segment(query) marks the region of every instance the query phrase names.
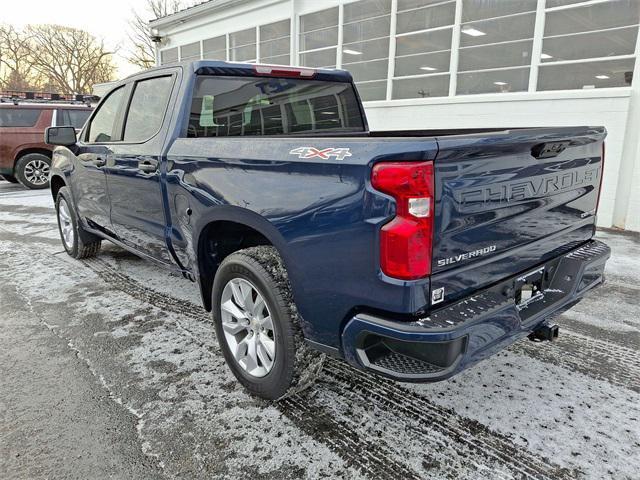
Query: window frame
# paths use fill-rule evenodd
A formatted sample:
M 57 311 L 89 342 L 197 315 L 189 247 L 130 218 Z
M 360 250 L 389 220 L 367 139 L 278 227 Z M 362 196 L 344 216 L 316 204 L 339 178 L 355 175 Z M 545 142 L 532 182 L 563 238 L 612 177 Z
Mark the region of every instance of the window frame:
M 288 132 L 281 134 L 239 135 L 228 135 L 196 137 L 188 137 L 190 118 L 190 114 L 194 96 L 196 92 L 196 80 L 189 87 L 185 98 L 188 105 L 186 119 L 183 123 L 179 131 L 178 138 L 188 138 L 192 140 L 231 139 L 251 138 L 258 139 L 273 138 L 318 137 L 330 137 L 338 135 L 365 136 L 369 131 L 369 127 L 359 94 L 356 87 L 353 83 L 347 83 L 352 89 L 362 124 L 363 130 L 351 132 L 338 132 L 329 129 L 312 133 L 308 132 L 299 132 L 301 133 Z M 282 106 L 283 116 L 283 125 L 288 127 L 288 114 L 286 111 L 286 107 Z M 346 110 L 340 114 L 342 118 L 346 112 Z M 232 78 L 244 78 L 241 76 L 237 77 L 229 76 Z M 264 132 L 264 121 L 261 128 Z M 209 75 L 214 79 L 217 75 Z M 251 79 L 256 77 L 247 77 Z M 227 76 L 219 76 L 223 78 Z
M 197 40 L 199 41 L 192 42 L 185 44 L 179 46 L 178 55 L 179 60 L 182 61 L 190 60 L 193 61 L 202 59 L 203 57 L 202 40 Z M 191 48 L 191 47 L 197 46 L 198 51 L 196 55 L 186 56 L 183 55 L 183 49 L 187 47 Z
M 292 40 L 291 35 L 292 19 L 289 17 L 278 20 L 260 24 L 256 26 L 257 31 L 256 34 L 257 41 L 256 45 L 257 53 L 257 63 L 264 63 L 264 56 L 262 50 L 262 43 L 273 42 L 284 39 L 288 39 L 288 50 L 284 53 L 276 55 L 271 55 L 265 58 L 272 58 L 288 56 L 288 60 L 286 66 L 291 66 L 291 50 Z M 263 41 L 261 29 L 270 25 L 280 23 L 286 21 L 288 22 L 289 28 L 287 34 L 282 36 Z
M 611 59 L 638 58 L 640 54 L 640 33 L 638 33 L 634 52 L 628 55 L 599 58 L 594 57 L 556 62 L 540 59 L 545 33 L 545 24 L 550 13 L 560 10 L 571 10 L 600 4 L 604 0 L 581 0 L 571 4 L 555 6 L 549 6 L 547 0 L 536 0 L 531 6 L 532 10 L 519 11 L 514 13 L 496 14 L 472 20 L 464 20 L 463 0 L 437 0 L 427 5 L 401 9 L 399 5 L 402 0 L 391 0 L 390 20 L 391 24 L 388 39 L 388 66 L 387 77 L 380 79 L 358 81 L 357 85 L 383 89 L 384 82 L 386 82 L 386 95 L 376 94 L 379 99 L 366 101 L 375 103 L 386 102 L 390 105 L 402 100 L 393 98 L 394 82 L 404 79 L 448 75 L 449 89 L 447 95 L 438 98 L 468 97 L 476 95 L 490 95 L 501 92 L 501 96 L 528 93 L 548 92 L 545 90 L 538 90 L 538 80 L 542 69 L 548 66 Z M 256 28 L 256 62 L 263 62 L 260 46 L 260 27 L 286 20 L 290 20 L 290 64 L 294 66 L 302 65 L 303 55 L 325 52 L 335 58 L 335 68 L 345 68 L 343 55 L 345 31 L 347 25 L 386 16 L 386 14 L 351 21 L 345 24 L 345 7 L 360 0 L 339 0 L 331 3 L 315 2 L 303 5 L 290 13 L 288 17 L 276 16 L 273 20 L 258 22 L 252 28 Z M 459 61 L 463 51 L 472 52 L 475 47 L 490 47 L 491 43 L 461 47 L 461 28 L 468 23 L 473 24 L 502 18 L 517 17 L 523 15 L 533 15 L 533 36 L 522 39 L 501 41 L 494 44 L 509 44 L 525 41 L 532 41 L 529 63 L 504 67 L 490 67 L 460 71 Z M 425 32 L 450 29 L 452 37 L 450 46 L 449 71 L 418 72 L 414 75 L 396 75 L 396 40 L 401 37 L 415 35 Z M 516 91 L 483 93 L 477 92 L 458 94 L 458 74 L 480 73 L 504 69 L 517 70 L 528 68 L 528 82 L 524 83 L 524 88 Z M 453 24 L 409 32 L 398 33 L 398 16 L 403 13 L 447 5 L 452 3 L 454 10 Z M 326 29 L 337 28 L 337 39 L 335 44 L 316 48 L 302 49 L 302 36 L 306 33 Z M 338 8 L 337 25 L 332 25 L 303 32 L 302 23 L 305 16 Z M 226 60 L 230 58 L 230 45 L 229 36 L 237 30 L 216 35 L 226 37 Z M 619 28 L 633 27 L 640 30 L 640 22 Z M 601 87 L 606 89 L 631 88 L 623 85 L 614 87 Z M 419 102 L 429 102 L 429 99 L 415 98 Z M 572 91 L 577 89 L 568 88 L 560 91 Z M 160 50 L 158 62 L 162 53 L 168 49 Z M 178 52 L 180 56 L 180 46 L 176 46 Z M 598 31 L 590 30 L 579 34 Z M 373 37 L 362 42 L 374 40 Z
M 148 142 L 158 135 L 166 121 L 168 109 L 170 103 L 174 92 L 176 81 L 176 73 L 166 72 L 168 73 L 152 75 L 147 77 L 136 79 L 132 82 L 129 90 L 125 108 L 121 120 L 120 139 L 119 143 L 127 145 L 138 144 L 143 144 Z M 166 77 L 170 77 L 171 79 L 169 94 L 162 116 L 162 120 L 157 130 L 150 136 L 144 140 L 140 141 L 126 141 L 124 138 L 129 113 L 137 85 L 142 82 Z
M 177 83 L 178 71 L 175 67 L 169 69 L 154 71 L 147 74 L 131 80 L 115 87 L 105 96 L 94 110 L 85 125 L 80 135 L 83 144 L 88 145 L 135 145 L 144 144 L 154 139 L 167 123 L 167 118 L 169 110 L 169 106 L 175 96 L 175 91 Z M 123 138 L 126 120 L 136 83 L 154 78 L 171 76 L 173 79 L 171 87 L 171 92 L 163 115 L 163 119 L 159 128 L 152 136 L 143 141 L 124 141 Z M 118 140 L 103 142 L 89 142 L 90 127 L 93 120 L 102 107 L 103 104 L 113 93 L 124 87 L 124 95 L 119 106 L 112 132 L 112 138 L 117 137 Z
M 594 5 L 602 4 L 602 0 L 588 0 L 571 4 L 562 5 L 550 7 L 546 6 L 546 0 L 538 0 L 538 8 L 536 22 L 536 29 L 534 33 L 534 47 L 532 53 L 531 72 L 529 92 L 575 91 L 579 91 L 582 89 L 571 88 L 556 90 L 538 90 L 538 84 L 540 77 L 540 70 L 550 66 L 557 66 L 586 63 L 591 63 L 601 61 L 635 59 L 633 72 L 637 71 L 637 59 L 640 55 L 640 22 L 620 27 L 613 27 L 554 35 L 550 35 L 545 38 L 556 38 L 576 36 L 610 31 L 622 28 L 636 28 L 636 42 L 632 54 L 615 55 L 604 57 L 589 57 L 585 58 L 542 62 L 541 58 L 545 36 L 545 26 L 547 14 L 559 11 L 587 8 Z M 612 87 L 596 87 L 595 90 L 606 89 L 632 88 L 630 85 Z M 539 29 L 537 23 L 541 24 Z
M 323 51 L 335 50 L 335 68 L 342 68 L 342 55 L 344 16 L 343 17 L 344 5 L 341 1 L 340 5 L 324 6 L 308 12 L 300 13 L 296 13 L 296 40 L 296 64 L 301 66 L 301 59 L 303 54 L 313 53 Z M 302 31 L 301 27 L 302 23 L 302 17 L 337 8 L 338 12 L 337 25 L 333 25 L 312 30 Z M 326 30 L 337 28 L 337 34 L 336 43 L 332 45 L 302 50 L 301 46 L 301 35 Z
M 158 51 L 158 55 L 157 62 L 159 66 L 169 65 L 181 61 L 180 54 L 180 46 L 176 46 L 174 47 L 166 48 Z M 176 59 L 171 61 L 163 62 L 162 57 L 163 53 L 168 54 L 166 53 L 171 52 L 173 51 L 177 52 L 176 53 Z
M 118 105 L 113 126 L 111 132 L 111 139 L 115 137 L 120 138 L 123 106 L 130 92 L 131 83 L 125 83 L 114 88 L 106 95 L 95 109 L 86 123 L 82 132 L 81 137 L 84 144 L 89 145 L 103 145 L 121 143 L 117 140 L 101 142 L 93 142 L 89 140 L 92 124 L 95 118 L 102 108 L 104 104 L 115 92 L 122 89 L 123 91 L 123 97 Z
M 52 126 L 74 126 L 72 125 L 65 125 L 59 122 L 65 122 L 67 118 L 70 119 L 69 111 L 85 111 L 89 114 L 85 122 L 86 123 L 91 117 L 93 111 L 87 107 L 83 108 L 71 108 L 59 107 L 54 111 L 54 115 L 52 119 Z M 84 124 L 80 127 L 76 127 L 77 132 L 83 129 Z
M 229 31 L 212 37 L 204 38 L 196 42 L 192 42 L 165 49 L 159 50 L 157 62 L 158 65 L 168 65 L 175 62 L 162 63 L 162 53 L 169 51 L 176 50 L 177 54 L 176 62 L 180 62 L 189 60 L 194 61 L 205 59 L 204 42 L 211 39 L 225 38 L 225 48 L 214 51 L 219 52 L 225 51 L 225 58 L 219 61 L 236 61 L 231 59 L 232 49 L 230 39 L 231 35 L 244 31 L 251 30 L 255 30 L 255 44 L 251 43 L 234 47 L 232 48 L 240 48 L 255 45 L 255 50 L 256 56 L 255 60 L 244 60 L 238 62 L 245 63 L 260 63 L 263 61 L 262 54 L 260 50 L 261 36 L 260 29 L 269 25 L 287 21 L 289 22 L 289 34 L 266 41 L 272 41 L 281 40 L 285 38 L 289 38 L 289 49 L 284 53 L 274 57 L 289 56 L 287 66 L 292 65 L 291 58 L 292 44 L 292 25 L 295 17 L 284 17 L 271 21 L 258 23 L 253 27 Z M 199 57 L 191 57 L 185 60 L 182 54 L 182 47 L 199 43 Z M 296 28 L 299 29 L 299 24 L 296 22 Z
M 221 38 L 224 39 L 224 48 L 215 50 L 207 50 L 207 53 L 212 52 L 224 52 L 224 59 L 220 60 L 226 61 L 228 58 L 228 34 L 225 33 L 211 37 L 205 38 L 200 41 L 201 45 L 201 54 L 200 58 L 203 59 L 208 58 L 205 55 L 205 42 L 212 40 L 216 40 Z

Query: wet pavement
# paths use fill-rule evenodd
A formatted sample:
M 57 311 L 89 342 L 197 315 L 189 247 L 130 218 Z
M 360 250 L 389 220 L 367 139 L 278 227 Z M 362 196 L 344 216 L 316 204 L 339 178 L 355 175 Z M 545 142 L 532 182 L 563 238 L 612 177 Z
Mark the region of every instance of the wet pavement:
M 523 341 L 446 382 L 414 385 L 391 382 L 330 359 L 315 387 L 276 405 L 253 398 L 240 388 L 225 365 L 208 315 L 200 306 L 197 286 L 106 242 L 99 257 L 79 262 L 67 256 L 60 243 L 49 191 L 32 192 L 0 180 L 0 478 L 350 478 L 478 478 L 638 478 L 640 470 L 640 235 L 600 231 L 597 236 L 613 248 L 605 285 L 558 319 L 561 329 L 559 342 L 540 344 Z

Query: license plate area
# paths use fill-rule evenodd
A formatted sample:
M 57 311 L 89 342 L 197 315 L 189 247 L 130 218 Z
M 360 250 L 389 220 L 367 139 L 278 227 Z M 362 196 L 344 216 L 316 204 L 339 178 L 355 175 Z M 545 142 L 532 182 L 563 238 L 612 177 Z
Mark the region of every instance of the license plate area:
M 545 267 L 541 267 L 538 269 L 528 273 L 518 278 L 515 283 L 515 293 L 514 297 L 515 303 L 518 309 L 522 309 L 531 303 L 543 298 L 543 293 L 545 286 Z

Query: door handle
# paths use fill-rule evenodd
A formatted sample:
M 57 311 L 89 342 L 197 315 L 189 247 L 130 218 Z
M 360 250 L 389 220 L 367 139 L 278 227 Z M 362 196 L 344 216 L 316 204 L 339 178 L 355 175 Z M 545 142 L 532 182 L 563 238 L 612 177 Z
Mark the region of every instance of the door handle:
M 146 159 L 138 163 L 138 169 L 146 173 L 151 173 L 157 171 L 158 164 L 158 160 Z
M 102 167 L 106 164 L 106 160 L 105 158 L 100 156 L 96 156 L 92 163 L 95 167 Z

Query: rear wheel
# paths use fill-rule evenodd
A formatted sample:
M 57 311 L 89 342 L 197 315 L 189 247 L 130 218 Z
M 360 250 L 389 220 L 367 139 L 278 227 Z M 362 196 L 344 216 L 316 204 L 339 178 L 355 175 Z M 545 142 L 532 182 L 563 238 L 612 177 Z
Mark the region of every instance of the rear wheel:
M 67 187 L 62 187 L 58 192 L 56 200 L 56 208 L 59 231 L 64 248 L 69 255 L 77 259 L 92 257 L 99 253 L 102 239 L 84 230 L 79 223 L 75 210 L 72 203 L 70 194 Z
M 322 367 L 324 355 L 311 349 L 305 344 L 299 324 L 299 317 L 293 301 L 288 276 L 281 259 L 274 247 L 260 246 L 241 250 L 227 257 L 218 268 L 212 291 L 213 316 L 217 336 L 226 361 L 232 372 L 248 391 L 260 397 L 270 400 L 278 399 L 303 390 L 312 384 Z
M 1 176 L 7 181 L 11 183 L 18 183 L 18 181 L 14 176 L 5 174 Z
M 16 163 L 15 172 L 16 177 L 22 185 L 30 189 L 41 189 L 49 187 L 49 176 L 51 159 L 45 155 L 37 153 L 33 153 L 22 156 Z

